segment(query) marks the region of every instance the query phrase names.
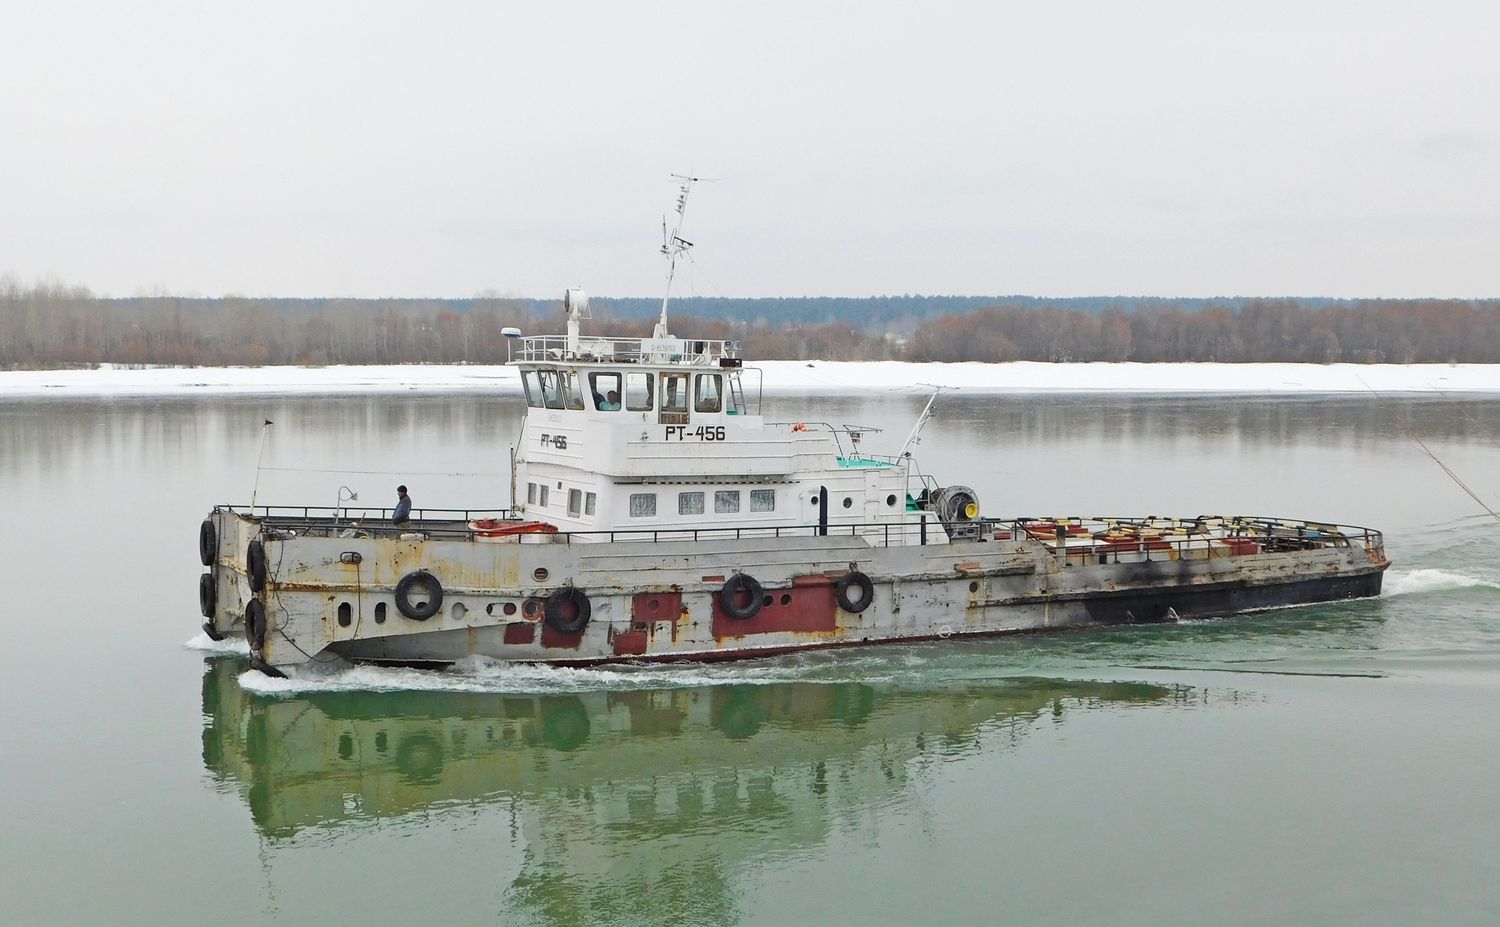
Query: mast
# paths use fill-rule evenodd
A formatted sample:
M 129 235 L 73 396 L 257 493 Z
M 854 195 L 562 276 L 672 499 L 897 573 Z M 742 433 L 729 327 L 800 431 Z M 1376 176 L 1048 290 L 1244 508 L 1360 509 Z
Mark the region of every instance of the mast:
M 580 320 L 591 318 L 588 303 L 588 297 L 582 288 L 575 287 L 565 290 L 564 303 L 567 317 L 566 354 L 570 357 L 575 357 L 579 354 L 580 331 Z
M 926 424 L 932 417 L 932 407 L 942 391 L 942 387 L 935 387 L 904 444 L 898 456 L 902 461 L 910 458 L 914 447 L 920 442 L 920 435 Z
M 653 338 L 670 338 L 667 320 L 667 312 L 671 286 L 675 275 L 676 261 L 692 247 L 693 243 L 680 237 L 680 233 L 685 217 L 685 211 L 691 187 L 699 178 L 683 175 L 672 174 L 673 179 L 679 182 L 679 193 L 676 203 L 675 210 L 678 216 L 674 228 L 668 233 L 666 216 L 663 217 L 663 242 L 661 253 L 668 258 L 668 271 L 659 319 L 653 331 Z

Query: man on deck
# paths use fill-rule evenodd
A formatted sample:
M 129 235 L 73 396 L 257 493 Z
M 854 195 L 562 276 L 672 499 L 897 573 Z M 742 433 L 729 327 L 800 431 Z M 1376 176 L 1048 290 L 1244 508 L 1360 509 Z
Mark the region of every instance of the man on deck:
M 397 487 L 398 501 L 392 516 L 392 523 L 398 525 L 404 525 L 410 522 L 411 500 L 407 493 L 407 488 L 404 484 Z

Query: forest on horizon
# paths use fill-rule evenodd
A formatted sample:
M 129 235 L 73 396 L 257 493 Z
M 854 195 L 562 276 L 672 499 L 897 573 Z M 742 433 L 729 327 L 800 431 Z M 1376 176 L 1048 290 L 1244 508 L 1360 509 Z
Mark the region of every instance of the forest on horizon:
M 671 305 L 672 332 L 679 337 L 740 340 L 748 359 L 967 361 L 1027 361 L 1462 363 L 1500 363 L 1500 300 L 1416 300 L 1089 298 L 896 296 L 865 298 L 677 299 Z M 41 369 L 102 364 L 201 366 L 449 363 L 502 364 L 509 354 L 502 328 L 515 325 L 527 334 L 558 334 L 564 329 L 561 301 L 483 295 L 469 299 L 312 299 L 172 297 L 102 298 L 83 288 L 47 282 L 28 286 L 0 277 L 0 367 Z M 648 336 L 660 300 L 595 298 L 586 333 Z

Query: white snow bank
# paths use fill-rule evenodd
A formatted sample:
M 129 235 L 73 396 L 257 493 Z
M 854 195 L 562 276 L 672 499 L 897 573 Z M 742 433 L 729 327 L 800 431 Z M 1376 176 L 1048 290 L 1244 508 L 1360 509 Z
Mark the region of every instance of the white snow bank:
M 920 390 L 933 386 L 975 391 L 1011 392 L 1326 393 L 1500 392 L 1500 364 L 1416 365 L 1160 363 L 954 363 L 770 361 L 750 365 L 762 369 L 766 392 L 837 393 L 878 390 Z M 90 370 L 0 371 L 0 396 L 162 395 L 188 392 L 221 394 L 401 392 L 412 391 L 519 391 L 518 371 L 505 365 L 367 366 L 224 368 L 126 368 L 106 366 Z

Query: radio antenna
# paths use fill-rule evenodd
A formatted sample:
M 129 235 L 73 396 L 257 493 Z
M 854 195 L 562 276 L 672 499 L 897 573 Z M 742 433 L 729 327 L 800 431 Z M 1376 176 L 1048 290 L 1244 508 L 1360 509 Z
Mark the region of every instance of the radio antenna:
M 685 218 L 686 206 L 692 185 L 701 178 L 684 175 L 672 174 L 672 178 L 679 183 L 679 192 L 675 207 L 677 215 L 674 227 L 668 232 L 667 217 L 663 215 L 663 244 L 660 252 L 668 259 L 668 270 L 665 289 L 662 302 L 660 316 L 653 333 L 654 338 L 669 338 L 667 318 L 667 309 L 677 261 L 683 255 L 692 247 L 693 243 L 682 238 L 680 234 Z

